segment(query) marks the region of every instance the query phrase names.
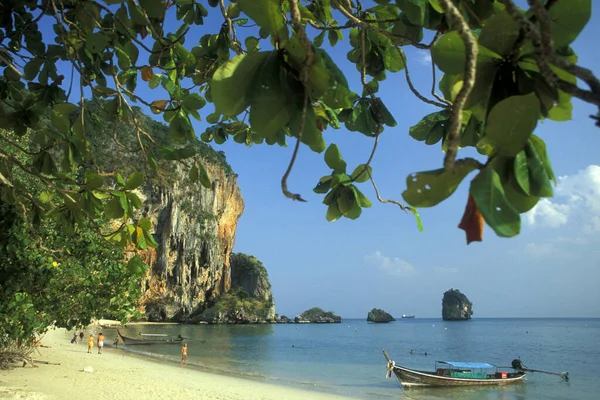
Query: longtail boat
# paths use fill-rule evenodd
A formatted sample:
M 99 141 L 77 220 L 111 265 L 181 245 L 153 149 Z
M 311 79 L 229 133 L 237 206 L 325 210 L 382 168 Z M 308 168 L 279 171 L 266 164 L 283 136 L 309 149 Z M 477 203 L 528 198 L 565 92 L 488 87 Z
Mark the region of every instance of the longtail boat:
M 498 371 L 498 367 L 492 364 L 485 363 L 447 361 L 435 361 L 435 371 L 427 371 L 411 369 L 397 364 L 389 358 L 387 352 L 383 350 L 384 355 L 387 361 L 387 378 L 390 378 L 392 373 L 394 373 L 402 386 L 407 388 L 414 387 L 437 387 L 470 386 L 507 385 L 522 382 L 527 374 L 520 370 L 516 370 L 516 372 Z
M 121 333 L 119 329 L 117 329 L 117 333 L 120 338 L 125 345 L 139 345 L 162 344 L 181 344 L 184 339 L 180 336 L 176 338 L 156 339 L 139 339 L 131 337 L 125 336 Z M 145 336 L 150 336 L 150 334 L 146 334 Z M 158 337 L 158 333 L 156 336 L 153 335 L 151 336 Z

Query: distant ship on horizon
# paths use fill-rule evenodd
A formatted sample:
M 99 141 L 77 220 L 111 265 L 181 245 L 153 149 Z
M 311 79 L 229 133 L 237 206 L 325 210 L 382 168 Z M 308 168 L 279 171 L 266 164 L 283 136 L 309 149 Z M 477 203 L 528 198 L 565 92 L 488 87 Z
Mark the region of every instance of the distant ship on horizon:
M 403 313 L 402 318 L 415 318 L 415 315 L 411 314 L 404 314 Z

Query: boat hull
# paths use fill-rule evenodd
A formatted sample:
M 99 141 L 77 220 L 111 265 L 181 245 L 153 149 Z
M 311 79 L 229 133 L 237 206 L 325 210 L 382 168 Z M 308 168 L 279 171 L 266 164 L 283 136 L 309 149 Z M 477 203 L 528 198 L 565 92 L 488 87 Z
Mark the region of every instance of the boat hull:
M 478 379 L 470 378 L 459 378 L 443 376 L 439 376 L 432 372 L 412 370 L 401 366 L 394 366 L 393 371 L 403 387 L 432 387 L 473 386 L 489 386 L 515 384 L 523 381 L 526 374 L 522 372 L 513 373 L 509 373 L 507 378 L 482 378 Z
M 154 340 L 141 340 L 128 337 L 123 335 L 117 329 L 117 333 L 125 345 L 140 345 L 163 344 L 181 344 L 183 341 L 183 339 L 176 339 Z

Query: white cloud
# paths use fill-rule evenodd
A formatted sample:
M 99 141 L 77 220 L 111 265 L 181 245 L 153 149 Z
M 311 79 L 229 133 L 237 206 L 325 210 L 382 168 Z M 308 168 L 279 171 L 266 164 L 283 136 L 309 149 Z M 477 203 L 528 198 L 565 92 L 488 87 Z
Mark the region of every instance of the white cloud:
M 580 170 L 576 175 L 559 177 L 557 186 L 555 190 L 555 197 L 550 199 L 546 198 L 540 200 L 536 207 L 524 216 L 529 225 L 537 225 L 555 228 L 572 223 L 580 223 L 584 232 L 589 233 L 600 232 L 600 165 L 590 165 L 584 170 Z
M 431 66 L 432 60 L 431 55 L 429 51 L 420 51 L 418 57 L 418 61 L 419 63 L 424 65 Z
M 384 255 L 379 251 L 375 251 L 374 253 L 364 256 L 365 261 L 369 262 L 379 268 L 383 272 L 393 276 L 408 277 L 412 276 L 416 273 L 416 269 L 408 262 L 397 257 L 389 257 Z
M 436 273 L 441 274 L 453 274 L 458 272 L 459 270 L 459 269 L 454 267 L 450 268 L 437 267 L 433 267 L 433 271 Z

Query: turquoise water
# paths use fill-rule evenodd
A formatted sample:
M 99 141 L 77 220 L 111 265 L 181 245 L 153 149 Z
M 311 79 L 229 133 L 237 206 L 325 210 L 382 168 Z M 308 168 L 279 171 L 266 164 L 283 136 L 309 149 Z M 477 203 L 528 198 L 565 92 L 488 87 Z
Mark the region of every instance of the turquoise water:
M 222 325 L 131 325 L 122 330 L 123 334 L 153 333 L 182 334 L 188 344 L 188 362 L 190 366 L 314 390 L 364 399 L 480 399 L 484 400 L 543 399 L 600 399 L 599 363 L 600 357 L 600 319 L 476 319 L 464 322 L 445 322 L 438 319 L 421 319 L 399 320 L 389 324 L 371 324 L 364 320 L 346 319 L 340 324 Z M 514 358 L 520 357 L 524 364 L 530 368 L 556 372 L 569 371 L 570 379 L 567 383 L 559 377 L 537 373 L 528 375 L 526 383 L 492 388 L 425 388 L 402 390 L 396 378 L 385 379 L 386 363 L 382 353 L 384 347 L 396 363 L 417 368 L 432 369 L 436 360 L 487 362 L 501 366 L 508 366 Z M 130 346 L 132 350 L 151 353 L 177 363 L 181 355 L 180 345 L 154 345 L 150 346 Z

